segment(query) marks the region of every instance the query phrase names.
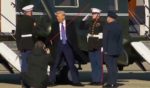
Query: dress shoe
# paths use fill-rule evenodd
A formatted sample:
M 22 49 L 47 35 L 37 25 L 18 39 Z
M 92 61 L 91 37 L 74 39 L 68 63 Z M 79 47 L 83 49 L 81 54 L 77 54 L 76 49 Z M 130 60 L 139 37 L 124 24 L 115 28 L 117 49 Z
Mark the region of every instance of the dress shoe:
M 72 86 L 76 86 L 83 87 L 84 85 L 80 83 L 72 83 Z
M 116 88 L 118 87 L 114 84 L 106 84 L 102 87 L 105 88 Z
M 104 84 L 100 82 L 92 82 L 88 85 L 99 86 Z
M 49 82 L 51 83 L 48 83 L 48 86 L 52 87 L 57 85 L 53 82 Z
M 24 82 L 26 81 L 21 80 L 21 82 L 22 88 L 30 88 L 30 86 L 26 83 Z

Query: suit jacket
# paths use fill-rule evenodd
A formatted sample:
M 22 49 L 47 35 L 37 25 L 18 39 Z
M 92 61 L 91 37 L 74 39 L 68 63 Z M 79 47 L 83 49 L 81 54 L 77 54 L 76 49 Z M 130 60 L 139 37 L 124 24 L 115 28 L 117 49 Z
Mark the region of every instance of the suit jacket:
M 31 50 L 33 48 L 34 44 L 34 37 L 32 36 L 33 37 L 24 37 L 24 38 L 20 36 L 23 35 L 28 34 L 32 34 L 33 36 L 34 27 L 34 22 L 35 22 L 32 17 L 26 16 L 21 16 L 21 18 L 17 21 L 16 32 L 16 36 L 15 34 L 17 46 L 18 50 L 22 51 L 23 50 Z
M 73 51 L 73 53 L 75 57 L 75 59 L 76 59 L 80 62 L 78 63 L 83 63 L 83 64 L 87 63 L 88 59 L 87 59 L 88 57 L 83 53 L 79 50 L 77 39 L 76 27 L 74 23 L 74 22 L 67 20 L 66 21 L 66 30 L 67 42 Z M 51 50 L 52 48 L 52 53 L 53 57 L 55 57 L 57 53 L 57 50 L 59 50 L 59 46 L 58 46 L 60 39 L 59 24 L 59 22 L 56 22 L 52 23 L 52 29 L 51 33 L 50 33 L 48 38 L 47 41 L 47 45 L 50 46 Z
M 104 53 L 107 53 L 109 55 L 120 55 L 122 51 L 123 47 L 122 40 L 123 42 L 123 33 L 122 35 L 123 30 L 121 26 L 116 22 L 111 22 L 113 23 L 106 24 L 103 30 L 104 31 L 103 34 L 103 41 Z

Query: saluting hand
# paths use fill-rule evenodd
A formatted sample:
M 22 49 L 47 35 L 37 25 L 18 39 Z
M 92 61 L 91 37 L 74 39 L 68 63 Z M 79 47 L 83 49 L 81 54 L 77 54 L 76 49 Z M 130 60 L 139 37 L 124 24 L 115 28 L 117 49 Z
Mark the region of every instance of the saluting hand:
M 81 20 L 84 21 L 85 21 L 89 18 L 90 14 L 88 14 Z

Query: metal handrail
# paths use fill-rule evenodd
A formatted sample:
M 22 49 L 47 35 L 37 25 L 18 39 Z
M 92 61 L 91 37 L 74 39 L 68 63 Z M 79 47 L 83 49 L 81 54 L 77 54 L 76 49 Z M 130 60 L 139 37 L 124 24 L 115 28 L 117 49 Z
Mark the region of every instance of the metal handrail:
M 1 13 L 0 12 L 0 16 L 1 16 L 7 21 L 15 27 L 17 26 L 12 22 L 5 16 Z M 15 36 L 11 33 L 9 33 L 12 37 L 15 41 L 16 40 Z
M 41 2 L 50 20 L 52 17 L 48 9 L 48 7 L 47 7 L 45 2 L 43 1 L 45 0 L 41 0 Z
M 140 24 L 139 20 L 136 19 L 138 18 L 136 18 L 134 13 L 132 11 L 131 12 L 129 8 L 128 11 L 131 15 L 135 21 L 138 25 Z M 133 26 L 132 25 L 133 29 L 134 27 L 135 33 L 138 33 L 137 29 Z M 131 21 L 132 23 L 132 20 Z M 131 26 L 131 25 L 130 24 L 130 26 Z
M 138 24 L 140 24 L 141 20 L 140 19 L 137 15 L 132 13 L 132 10 L 131 12 L 129 8 L 128 10 L 129 12 L 133 18 L 137 23 Z M 144 26 L 146 26 L 150 31 L 150 27 L 148 27 L 145 23 Z
M 132 13 L 132 11 L 128 10 L 131 15 L 133 18 L 137 22 L 137 24 L 140 24 L 140 22 L 139 21 L 140 21 L 140 18 L 137 15 Z M 150 40 L 150 33 L 148 31 L 145 32 L 145 36 Z M 146 26 L 150 30 L 150 28 L 147 25 L 144 24 L 144 26 Z M 137 31 L 135 27 L 134 28 Z M 150 9 L 149 9 L 150 10 Z M 138 19 L 137 18 L 138 18 Z M 138 19 L 139 19 L 139 20 Z
M 137 15 L 135 15 L 132 11 L 131 12 L 129 8 L 128 11 L 131 15 L 133 19 L 134 19 L 137 24 L 140 24 L 140 19 L 136 19 L 138 18 Z
M 148 31 L 146 31 L 145 34 L 145 35 L 150 41 L 150 35 Z
M 150 8 L 146 5 L 143 6 L 146 7 L 150 12 Z

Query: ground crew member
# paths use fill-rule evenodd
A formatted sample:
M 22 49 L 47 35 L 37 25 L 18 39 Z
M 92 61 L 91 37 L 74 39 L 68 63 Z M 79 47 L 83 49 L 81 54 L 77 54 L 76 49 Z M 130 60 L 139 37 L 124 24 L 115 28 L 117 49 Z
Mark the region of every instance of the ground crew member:
M 104 21 L 103 23 L 100 19 L 100 16 L 101 10 L 96 8 L 93 8 L 91 9 L 92 13 L 92 20 L 88 22 L 89 21 L 86 21 L 88 17 L 88 15 L 83 18 L 80 26 L 81 29 L 88 29 L 87 40 L 89 55 L 90 60 L 91 64 L 92 72 L 92 83 L 91 81 L 90 85 L 101 85 L 103 82 L 103 71 L 102 67 L 103 61 L 101 57 L 101 53 L 102 41 L 103 34 L 102 32 Z
M 27 83 L 32 87 L 30 88 L 47 88 L 48 84 L 48 77 L 47 73 L 48 73 L 47 71 L 48 65 L 52 63 L 52 59 L 50 54 L 50 50 L 44 46 L 46 45 L 41 41 L 38 41 L 36 42 L 31 54 L 28 58 L 30 59 L 27 60 L 28 66 L 28 68 L 27 75 L 25 75 L 25 79 Z
M 108 12 L 107 23 L 104 28 L 103 31 L 104 31 L 103 34 L 103 42 L 104 54 L 105 54 L 104 56 L 104 60 L 106 64 L 106 66 L 108 70 L 108 75 L 107 84 L 102 87 L 106 88 L 116 88 L 117 76 L 117 70 L 118 72 L 117 65 L 117 59 L 119 55 L 120 55 L 122 51 L 122 46 L 123 48 L 122 43 L 123 38 L 122 31 L 123 31 L 121 27 L 116 21 L 117 16 L 116 13 L 111 11 L 112 12 Z
M 16 39 L 17 47 L 21 54 L 21 74 L 24 75 L 22 74 L 26 73 L 27 69 L 27 57 L 29 56 L 34 45 L 33 31 L 35 26 L 36 26 L 35 22 L 32 17 L 32 12 L 34 5 L 29 5 L 22 8 L 23 12 L 24 10 L 24 15 L 22 16 L 21 17 L 17 22 L 16 31 Z M 25 85 L 26 85 L 24 81 L 23 83 Z

